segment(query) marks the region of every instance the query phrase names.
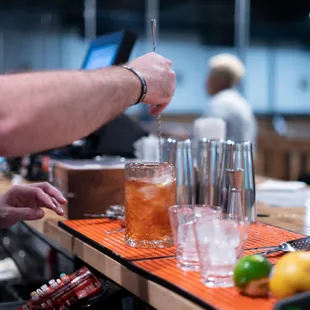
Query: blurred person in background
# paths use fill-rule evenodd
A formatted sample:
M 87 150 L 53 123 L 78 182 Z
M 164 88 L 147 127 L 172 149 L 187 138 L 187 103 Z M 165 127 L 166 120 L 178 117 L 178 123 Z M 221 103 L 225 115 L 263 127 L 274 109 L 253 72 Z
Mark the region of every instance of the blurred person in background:
M 149 53 L 134 60 L 126 67 L 113 67 L 89 71 L 60 71 L 21 73 L 4 75 L 0 76 L 0 156 L 17 156 L 64 146 L 91 133 L 112 119 L 132 105 L 141 101 L 149 105 L 149 110 L 152 115 L 160 113 L 170 102 L 175 90 L 175 74 L 172 70 L 172 65 L 171 61 L 155 53 Z M 65 199 L 57 189 L 46 182 L 33 185 L 23 185 L 13 186 L 7 193 L 0 197 L 0 228 L 5 228 L 23 220 L 34 220 L 41 219 L 44 215 L 42 207 L 51 209 L 59 215 L 63 215 L 63 211 L 60 205 L 66 203 Z
M 226 139 L 235 141 L 237 142 L 250 141 L 255 145 L 256 135 L 256 122 L 254 114 L 251 107 L 245 99 L 235 87 L 238 85 L 245 75 L 245 67 L 239 59 L 233 55 L 229 54 L 220 54 L 213 57 L 209 60 L 209 74 L 206 81 L 206 88 L 207 92 L 211 97 L 210 101 L 204 113 L 204 117 L 217 117 L 223 119 L 226 123 Z

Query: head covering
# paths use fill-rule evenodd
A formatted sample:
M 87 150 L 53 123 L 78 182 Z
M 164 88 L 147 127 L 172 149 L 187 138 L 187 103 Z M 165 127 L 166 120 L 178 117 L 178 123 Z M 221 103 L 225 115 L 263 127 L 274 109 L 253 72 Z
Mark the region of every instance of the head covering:
M 244 76 L 246 71 L 245 67 L 241 61 L 235 56 L 231 54 L 226 54 L 222 53 L 224 54 L 220 54 L 213 57 L 209 60 L 209 65 L 211 72 L 211 73 L 220 74 L 224 75 L 225 74 L 230 77 L 232 77 L 233 83 L 233 84 L 237 84 Z

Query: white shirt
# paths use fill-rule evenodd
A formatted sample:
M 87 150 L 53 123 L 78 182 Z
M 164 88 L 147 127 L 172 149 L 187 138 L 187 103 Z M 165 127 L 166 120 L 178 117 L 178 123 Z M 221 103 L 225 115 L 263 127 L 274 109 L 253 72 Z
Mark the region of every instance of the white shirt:
M 220 92 L 213 96 L 205 111 L 204 116 L 209 117 L 215 117 L 222 118 L 226 123 L 226 139 L 231 140 L 236 142 L 240 142 L 251 141 L 255 146 L 256 138 L 256 122 L 254 114 L 251 107 L 238 91 L 234 89 L 227 89 Z

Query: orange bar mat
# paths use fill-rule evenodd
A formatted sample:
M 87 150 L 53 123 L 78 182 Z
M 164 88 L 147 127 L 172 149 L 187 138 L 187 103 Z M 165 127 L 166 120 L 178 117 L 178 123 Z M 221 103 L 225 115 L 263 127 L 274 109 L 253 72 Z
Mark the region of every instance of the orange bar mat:
M 111 221 L 108 219 L 88 219 L 86 220 L 67 220 L 59 223 L 59 226 L 71 234 L 92 246 L 98 250 L 106 254 L 119 261 L 123 262 L 123 260 L 131 260 L 150 259 L 175 256 L 175 247 L 173 246 L 168 248 L 158 249 L 144 249 L 134 248 L 126 245 L 124 239 L 125 236 L 123 232 L 116 233 L 108 235 L 104 232 L 122 227 L 119 221 Z
M 277 246 L 284 242 L 296 239 L 306 237 L 304 235 L 287 230 L 277 227 L 257 222 L 257 223 L 251 225 L 249 231 L 248 238 L 245 247 L 245 249 L 257 248 L 267 246 Z M 276 263 L 279 258 L 283 255 L 283 252 L 279 252 L 268 255 L 268 259 L 273 263 Z M 254 254 L 260 252 L 268 250 L 269 249 L 253 250 L 245 250 L 244 255 Z
M 163 249 L 138 249 L 127 246 L 124 242 L 124 233 L 120 233 L 108 235 L 103 232 L 106 230 L 110 230 L 121 227 L 119 222 L 105 219 L 92 219 L 90 220 L 71 220 L 59 222 L 59 226 L 78 238 L 119 262 L 138 274 L 167 288 L 181 295 L 206 309 L 237 310 L 249 309 L 262 310 L 271 310 L 276 300 L 271 298 L 267 299 L 260 298 L 256 299 L 240 295 L 235 288 L 221 289 L 211 289 L 204 286 L 200 281 L 200 276 L 198 272 L 186 272 L 179 269 L 176 265 L 176 259 L 168 256 L 175 256 L 175 247 Z M 245 248 L 251 248 L 265 246 L 275 246 L 286 241 L 303 237 L 303 235 L 279 228 L 274 226 L 261 223 L 255 223 L 250 226 L 248 239 Z M 275 253 L 267 257 L 272 263 L 276 263 L 283 253 Z M 244 255 L 252 254 L 258 251 L 249 250 L 244 252 Z
M 179 294 L 203 307 L 207 309 L 236 310 L 251 309 L 260 310 L 272 310 L 276 301 L 274 298 L 252 298 L 241 295 L 236 288 L 208 288 L 200 282 L 200 276 L 199 272 L 187 272 L 182 270 L 177 267 L 175 258 L 166 258 L 164 259 L 136 261 L 131 263 L 136 268 L 136 272 L 152 281 L 156 282 Z M 260 223 L 255 223 L 250 226 L 249 235 L 246 245 L 247 248 L 274 245 L 278 245 L 283 242 L 303 237 L 302 235 L 276 227 Z M 267 257 L 272 263 L 276 263 L 283 253 L 275 253 Z M 245 251 L 244 255 L 252 254 L 259 251 Z
M 272 310 L 276 300 L 272 298 L 268 299 L 260 298 L 252 298 L 241 295 L 236 288 L 208 288 L 200 282 L 200 276 L 199 272 L 188 272 L 180 270 L 176 265 L 176 258 L 164 258 L 166 259 L 146 260 L 131 263 L 138 268 L 137 273 L 159 284 L 192 301 L 205 309 L 236 310 Z

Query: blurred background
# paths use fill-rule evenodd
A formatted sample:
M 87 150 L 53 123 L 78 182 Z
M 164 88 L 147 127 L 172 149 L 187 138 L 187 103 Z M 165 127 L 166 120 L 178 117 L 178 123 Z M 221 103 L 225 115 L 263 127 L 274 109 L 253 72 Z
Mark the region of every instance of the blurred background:
M 87 41 L 94 35 L 92 27 L 92 14 L 96 14 L 95 19 L 96 36 L 123 29 L 130 30 L 138 34 L 139 39 L 131 56 L 135 57 L 151 50 L 151 40 L 146 41 L 148 30 L 146 21 L 149 15 L 157 15 L 159 31 L 158 52 L 171 59 L 178 78 L 177 90 L 173 102 L 164 113 L 169 114 L 199 114 L 203 112 L 206 102 L 204 87 L 208 58 L 220 52 L 236 52 L 235 25 L 235 0 L 167 0 L 163 1 L 153 0 L 116 0 L 112 1 L 96 0 L 9 0 L 2 0 L 0 7 L 1 21 L 0 44 L 0 72 L 8 72 L 18 70 L 75 69 L 80 68 L 87 46 Z M 310 71 L 310 49 L 310 4 L 305 0 L 298 0 L 293 3 L 276 0 L 239 1 L 249 3 L 249 25 L 244 25 L 249 31 L 249 44 L 246 49 L 245 60 L 248 72 L 244 84 L 244 94 L 257 114 L 281 113 L 300 114 L 310 113 Z M 92 13 L 91 6 L 96 4 L 96 10 Z
M 309 116 L 310 112 L 310 3 L 305 0 L 297 0 L 293 3 L 277 0 L 141 0 L 117 0 L 111 1 L 97 0 L 2 0 L 0 6 L 0 72 L 6 73 L 30 70 L 67 69 L 80 69 L 83 61 L 89 42 L 97 36 L 124 29 L 132 31 L 138 35 L 138 39 L 131 54 L 131 59 L 152 50 L 152 42 L 150 34 L 150 17 L 156 17 L 158 22 L 158 52 L 173 61 L 173 66 L 177 76 L 177 89 L 172 102 L 163 114 L 163 121 L 184 124 L 189 124 L 203 113 L 208 101 L 204 85 L 207 74 L 207 63 L 211 56 L 224 52 L 235 53 L 245 64 L 248 71 L 241 87 L 241 91 L 254 110 L 259 126 L 257 161 L 257 173 L 288 179 L 297 179 L 300 174 L 300 167 L 310 167 L 305 154 L 310 151 L 307 147 L 310 136 Z M 144 105 L 139 105 L 125 112 L 141 119 L 149 119 Z

